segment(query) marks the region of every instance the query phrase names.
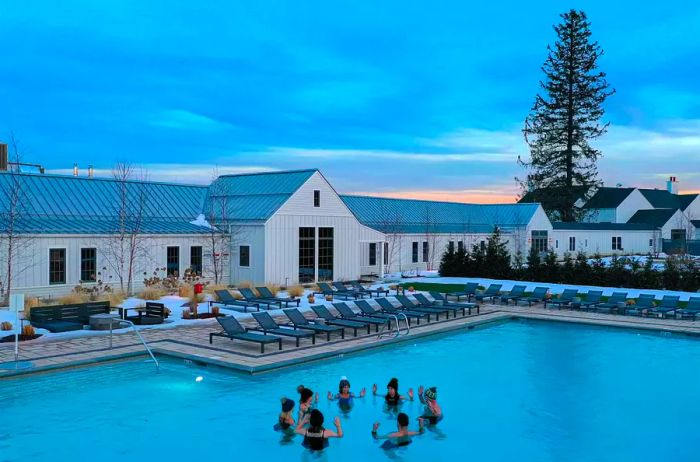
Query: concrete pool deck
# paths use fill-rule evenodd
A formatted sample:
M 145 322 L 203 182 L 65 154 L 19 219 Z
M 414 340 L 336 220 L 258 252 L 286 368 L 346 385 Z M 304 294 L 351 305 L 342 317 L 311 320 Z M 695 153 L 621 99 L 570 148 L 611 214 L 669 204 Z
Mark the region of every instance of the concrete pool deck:
M 261 354 L 258 345 L 215 337 L 213 344 L 209 345 L 209 333 L 221 330 L 215 320 L 208 324 L 195 326 L 181 326 L 170 329 L 145 329 L 140 331 L 156 355 L 186 359 L 248 373 L 259 373 L 358 352 L 373 348 L 384 347 L 403 342 L 408 342 L 432 335 L 476 328 L 517 318 L 578 323 L 592 325 L 672 333 L 700 337 L 700 321 L 695 321 L 611 315 L 567 310 L 545 309 L 540 306 L 527 307 L 483 304 L 480 314 L 424 323 L 419 326 L 412 325 L 409 335 L 378 338 L 374 331 L 369 335 L 358 332 L 358 337 L 352 337 L 352 330 L 346 330 L 345 341 L 334 336 L 327 342 L 324 336 L 318 335 L 314 346 L 309 340 L 302 340 L 299 348 L 295 348 L 293 339 L 283 339 L 283 351 L 270 344 L 265 354 Z M 20 375 L 134 357 L 145 357 L 146 352 L 133 331 L 122 329 L 113 334 L 111 350 L 108 335 L 64 340 L 50 340 L 21 342 L 19 361 L 29 361 L 33 367 L 20 370 L 0 369 L 0 379 Z M 0 344 L 0 364 L 14 362 L 14 347 L 12 343 Z

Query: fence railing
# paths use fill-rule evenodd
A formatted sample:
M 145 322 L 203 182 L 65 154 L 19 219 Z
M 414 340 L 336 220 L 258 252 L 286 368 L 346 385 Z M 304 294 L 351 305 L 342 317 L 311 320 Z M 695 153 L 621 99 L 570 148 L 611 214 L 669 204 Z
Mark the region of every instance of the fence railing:
M 680 240 L 662 239 L 662 252 L 669 254 L 676 254 L 683 253 L 693 255 L 700 255 L 700 240 Z

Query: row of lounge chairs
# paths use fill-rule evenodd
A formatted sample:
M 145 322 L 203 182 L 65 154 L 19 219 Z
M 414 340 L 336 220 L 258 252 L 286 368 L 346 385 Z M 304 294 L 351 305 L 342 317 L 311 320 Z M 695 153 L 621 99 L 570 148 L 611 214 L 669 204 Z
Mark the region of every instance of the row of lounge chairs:
M 251 314 L 258 326 L 245 328 L 232 316 L 217 318 L 223 330 L 219 332 L 210 333 L 209 342 L 213 343 L 213 337 L 223 337 L 229 339 L 259 343 L 263 354 L 266 345 L 276 343 L 282 350 L 282 337 L 293 337 L 298 348 L 301 339 L 310 339 L 313 345 L 318 334 L 325 334 L 327 341 L 331 341 L 331 334 L 337 333 L 344 340 L 346 329 L 352 329 L 354 336 L 358 336 L 358 330 L 366 328 L 369 335 L 373 325 L 377 333 L 380 327 L 391 327 L 398 314 L 405 315 L 409 325 L 413 322 L 420 324 L 422 320 L 429 322 L 434 318 L 437 322 L 443 314 L 448 319 L 451 313 L 455 318 L 460 311 L 463 316 L 475 309 L 478 313 L 479 307 L 472 303 L 458 303 L 450 302 L 436 292 L 432 301 L 422 294 L 415 294 L 416 303 L 404 296 L 397 296 L 398 308 L 388 298 L 375 298 L 379 308 L 374 307 L 366 300 L 354 300 L 356 311 L 346 302 L 332 303 L 338 315 L 333 315 L 325 305 L 310 306 L 317 318 L 308 320 L 296 307 L 282 310 L 290 322 L 280 325 L 266 312 L 255 312 Z
M 657 305 L 655 294 L 640 294 L 634 303 L 630 303 L 627 292 L 615 292 L 603 301 L 603 291 L 597 290 L 591 290 L 584 294 L 580 293 L 578 289 L 566 289 L 556 298 L 547 298 L 549 288 L 545 287 L 536 287 L 533 292 L 526 296 L 526 285 L 515 285 L 508 293 L 501 293 L 502 284 L 492 284 L 483 292 L 478 292 L 479 283 L 468 283 L 462 291 L 447 293 L 446 297 L 454 297 L 459 301 L 462 297 L 479 302 L 489 301 L 494 302 L 499 301 L 506 304 L 512 301 L 516 304 L 521 302 L 530 305 L 542 302 L 545 308 L 568 308 L 588 311 L 629 315 L 647 316 L 652 315 L 665 318 L 673 314 L 674 318 L 695 320 L 700 319 L 700 297 L 691 297 L 686 307 L 681 309 L 678 305 L 679 301 L 679 296 L 665 295 Z
M 387 289 L 369 289 L 361 285 L 359 281 L 349 281 L 347 284 L 351 286 L 349 288 L 346 283 L 339 281 L 335 281 L 330 283 L 321 282 L 317 283 L 319 290 L 313 292 L 314 295 L 318 294 L 326 296 L 328 295 L 345 299 L 360 299 L 366 296 L 369 298 L 375 297 L 388 296 L 389 292 Z

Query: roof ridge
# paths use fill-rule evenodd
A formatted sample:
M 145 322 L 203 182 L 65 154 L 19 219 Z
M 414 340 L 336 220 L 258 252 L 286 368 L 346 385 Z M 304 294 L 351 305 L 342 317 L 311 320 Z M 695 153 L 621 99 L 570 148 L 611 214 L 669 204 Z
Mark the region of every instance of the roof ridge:
M 510 203 L 505 203 L 485 204 L 466 202 L 438 201 L 425 199 L 404 198 L 400 198 L 368 195 L 348 194 L 340 194 L 340 198 L 347 197 L 352 197 L 372 199 L 392 200 L 401 201 L 414 201 L 427 203 L 442 204 L 471 205 L 472 206 L 526 206 L 539 205 L 535 203 L 520 203 L 516 202 Z
M 282 170 L 255 172 L 246 173 L 230 174 L 219 175 L 219 178 L 230 177 L 235 177 L 250 176 L 261 175 L 284 174 L 296 173 L 309 172 L 313 172 L 320 171 L 316 168 L 311 168 L 309 169 Z
M 59 174 L 49 173 L 42 174 L 40 173 L 15 172 L 1 171 L 0 175 L 16 175 L 28 177 L 33 177 L 53 179 L 60 179 L 75 180 L 108 182 L 117 183 L 122 180 L 114 179 L 116 178 L 79 176 Z M 206 185 L 187 183 L 171 182 L 137 179 L 125 179 L 125 183 L 136 183 L 184 187 L 207 188 L 210 186 Z

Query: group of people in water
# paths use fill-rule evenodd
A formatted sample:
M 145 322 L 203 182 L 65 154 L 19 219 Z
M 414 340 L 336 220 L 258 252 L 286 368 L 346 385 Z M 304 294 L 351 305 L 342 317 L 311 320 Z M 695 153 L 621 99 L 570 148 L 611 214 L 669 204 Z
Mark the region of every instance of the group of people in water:
M 371 391 L 374 396 L 382 396 L 388 409 L 396 412 L 397 430 L 380 436 L 378 432 L 380 425 L 378 421 L 373 424 L 371 434 L 373 438 L 387 440 L 380 446 L 384 449 L 392 449 L 408 445 L 412 442 L 412 437 L 424 433 L 426 425 L 436 425 L 443 417 L 442 409 L 437 401 L 437 391 L 435 387 L 425 388 L 421 385 L 418 390 L 418 397 L 424 408 L 418 420 L 418 431 L 411 430 L 408 414 L 398 411 L 402 402 L 415 400 L 413 390 L 409 389 L 407 395 L 400 395 L 398 379 L 393 378 L 388 382 L 386 394 L 378 393 L 378 386 L 374 384 Z M 273 429 L 290 434 L 303 435 L 303 446 L 312 451 L 320 451 L 327 447 L 329 438 L 342 438 L 344 434 L 340 418 L 336 416 L 334 420 L 335 431 L 324 428 L 324 414 L 313 406 L 318 402 L 318 394 L 302 385 L 296 388 L 300 396 L 296 422 L 293 416 L 295 401 L 288 398 L 281 398 L 281 413 Z M 341 377 L 337 393 L 328 392 L 327 399 L 331 401 L 337 401 L 342 410 L 348 411 L 352 408 L 354 399 L 364 397 L 367 390 L 363 388 L 357 396 L 350 391 L 350 381 L 345 377 Z

